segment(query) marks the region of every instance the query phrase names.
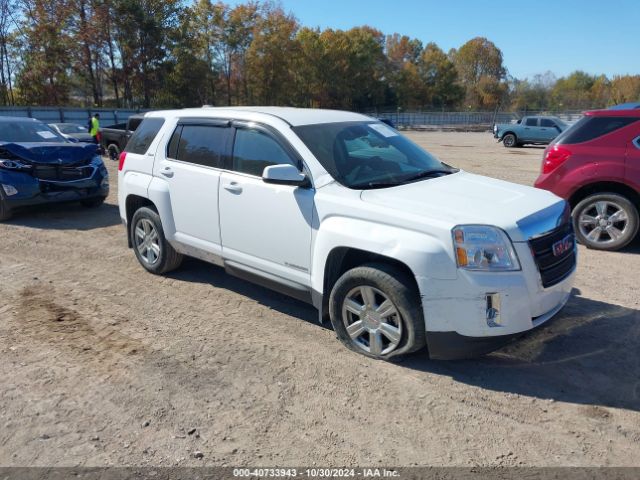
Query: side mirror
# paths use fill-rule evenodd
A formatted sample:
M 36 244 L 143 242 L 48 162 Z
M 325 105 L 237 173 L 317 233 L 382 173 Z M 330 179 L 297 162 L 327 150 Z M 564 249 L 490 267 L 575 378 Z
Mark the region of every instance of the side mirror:
M 285 185 L 290 185 L 302 187 L 309 186 L 310 182 L 307 176 L 299 171 L 294 165 L 282 164 L 280 165 L 273 165 L 265 168 L 263 172 L 262 178 L 265 183 Z

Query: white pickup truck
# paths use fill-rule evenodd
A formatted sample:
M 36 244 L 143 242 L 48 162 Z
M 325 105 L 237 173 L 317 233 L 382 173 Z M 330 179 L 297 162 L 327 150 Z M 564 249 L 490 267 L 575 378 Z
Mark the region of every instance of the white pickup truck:
M 186 109 L 148 113 L 119 158 L 119 206 L 129 243 L 143 268 L 158 275 L 177 268 L 185 254 L 224 267 L 228 272 L 314 304 L 322 321 L 329 318 L 340 341 L 355 351 L 376 358 L 388 358 L 426 348 L 432 358 L 446 359 L 470 357 L 492 351 L 519 335 L 546 322 L 562 308 L 570 296 L 576 265 L 576 250 L 567 204 L 549 192 L 467 173 L 444 164 L 384 123 L 360 114 L 338 111 L 268 107 Z

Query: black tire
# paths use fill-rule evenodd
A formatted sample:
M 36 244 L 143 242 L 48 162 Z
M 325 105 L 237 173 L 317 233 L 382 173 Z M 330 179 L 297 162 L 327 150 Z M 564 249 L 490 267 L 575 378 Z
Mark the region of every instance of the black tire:
M 503 138 L 503 143 L 504 147 L 509 148 L 513 148 L 518 146 L 517 138 L 515 134 L 511 133 L 507 133 Z
M 108 145 L 107 150 L 108 157 L 112 160 L 115 161 L 119 159 L 120 151 L 120 147 L 116 144 L 113 143 Z
M 176 269 L 182 264 L 183 256 L 177 252 L 173 248 L 166 239 L 160 218 L 157 212 L 151 208 L 147 207 L 141 207 L 133 215 L 129 228 L 129 233 L 131 241 L 136 257 L 142 266 L 148 271 L 154 274 L 163 274 Z M 158 250 L 156 261 L 151 261 L 141 253 L 139 246 L 141 242 L 137 240 L 136 227 L 141 225 L 146 221 L 150 222 L 157 233 L 157 242 Z
M 638 209 L 629 199 L 617 193 L 604 192 L 590 195 L 577 204 L 572 213 L 573 223 L 577 240 L 582 244 L 591 249 L 612 251 L 621 249 L 627 245 L 635 238 L 640 223 Z M 612 235 L 606 231 L 612 227 L 623 234 Z M 599 223 L 590 223 L 580 220 L 582 216 L 586 219 L 594 218 Z M 606 213 L 600 215 L 597 204 L 606 205 L 606 208 L 599 207 Z M 587 236 L 595 230 L 596 226 L 600 228 L 600 232 L 594 233 L 592 239 Z M 615 211 L 624 211 L 624 216 L 615 217 Z M 617 222 L 613 221 L 614 218 L 627 218 Z
M 102 205 L 104 202 L 106 198 L 104 197 L 94 197 L 96 198 L 92 198 L 86 199 L 81 201 L 81 205 L 87 208 L 96 208 Z
M 384 264 L 367 264 L 350 270 L 343 274 L 335 284 L 330 294 L 329 307 L 331 322 L 338 337 L 349 349 L 372 358 L 388 359 L 413 352 L 422 349 L 426 344 L 426 338 L 424 318 L 419 294 L 416 290 L 415 283 L 409 276 L 402 271 L 392 266 Z M 393 317 L 395 322 L 402 322 L 400 339 L 395 349 L 386 353 L 373 354 L 364 349 L 358 338 L 354 340 L 348 333 L 343 314 L 343 307 L 349 294 L 360 287 L 370 287 L 384 294 L 393 304 L 399 314 Z M 364 332 L 365 338 L 371 339 L 370 333 Z M 386 336 L 382 341 L 387 341 Z
M 6 203 L 3 192 L 0 192 L 0 221 L 4 221 L 9 220 L 12 216 L 12 212 L 11 210 Z

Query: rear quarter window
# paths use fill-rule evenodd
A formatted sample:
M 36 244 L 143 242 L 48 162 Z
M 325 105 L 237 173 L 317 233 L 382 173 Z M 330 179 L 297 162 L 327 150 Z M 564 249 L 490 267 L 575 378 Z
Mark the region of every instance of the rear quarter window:
M 564 132 L 557 140 L 556 144 L 574 144 L 586 142 L 608 134 L 625 127 L 632 123 L 640 120 L 634 117 L 601 117 L 585 116 Z
M 158 133 L 165 121 L 163 118 L 145 118 L 132 136 L 126 146 L 126 152 L 137 154 L 142 154 L 146 153 L 149 147 Z

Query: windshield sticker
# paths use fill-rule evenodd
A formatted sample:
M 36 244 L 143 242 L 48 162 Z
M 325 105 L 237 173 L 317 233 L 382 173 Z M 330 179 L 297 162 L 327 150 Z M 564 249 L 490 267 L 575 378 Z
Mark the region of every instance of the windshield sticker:
M 400 135 L 396 131 L 385 124 L 381 123 L 376 123 L 374 124 L 370 124 L 369 126 L 377 132 L 385 137 L 391 137 Z
M 56 136 L 53 132 L 47 131 L 37 131 L 36 133 L 41 137 L 47 139 L 56 138 Z

